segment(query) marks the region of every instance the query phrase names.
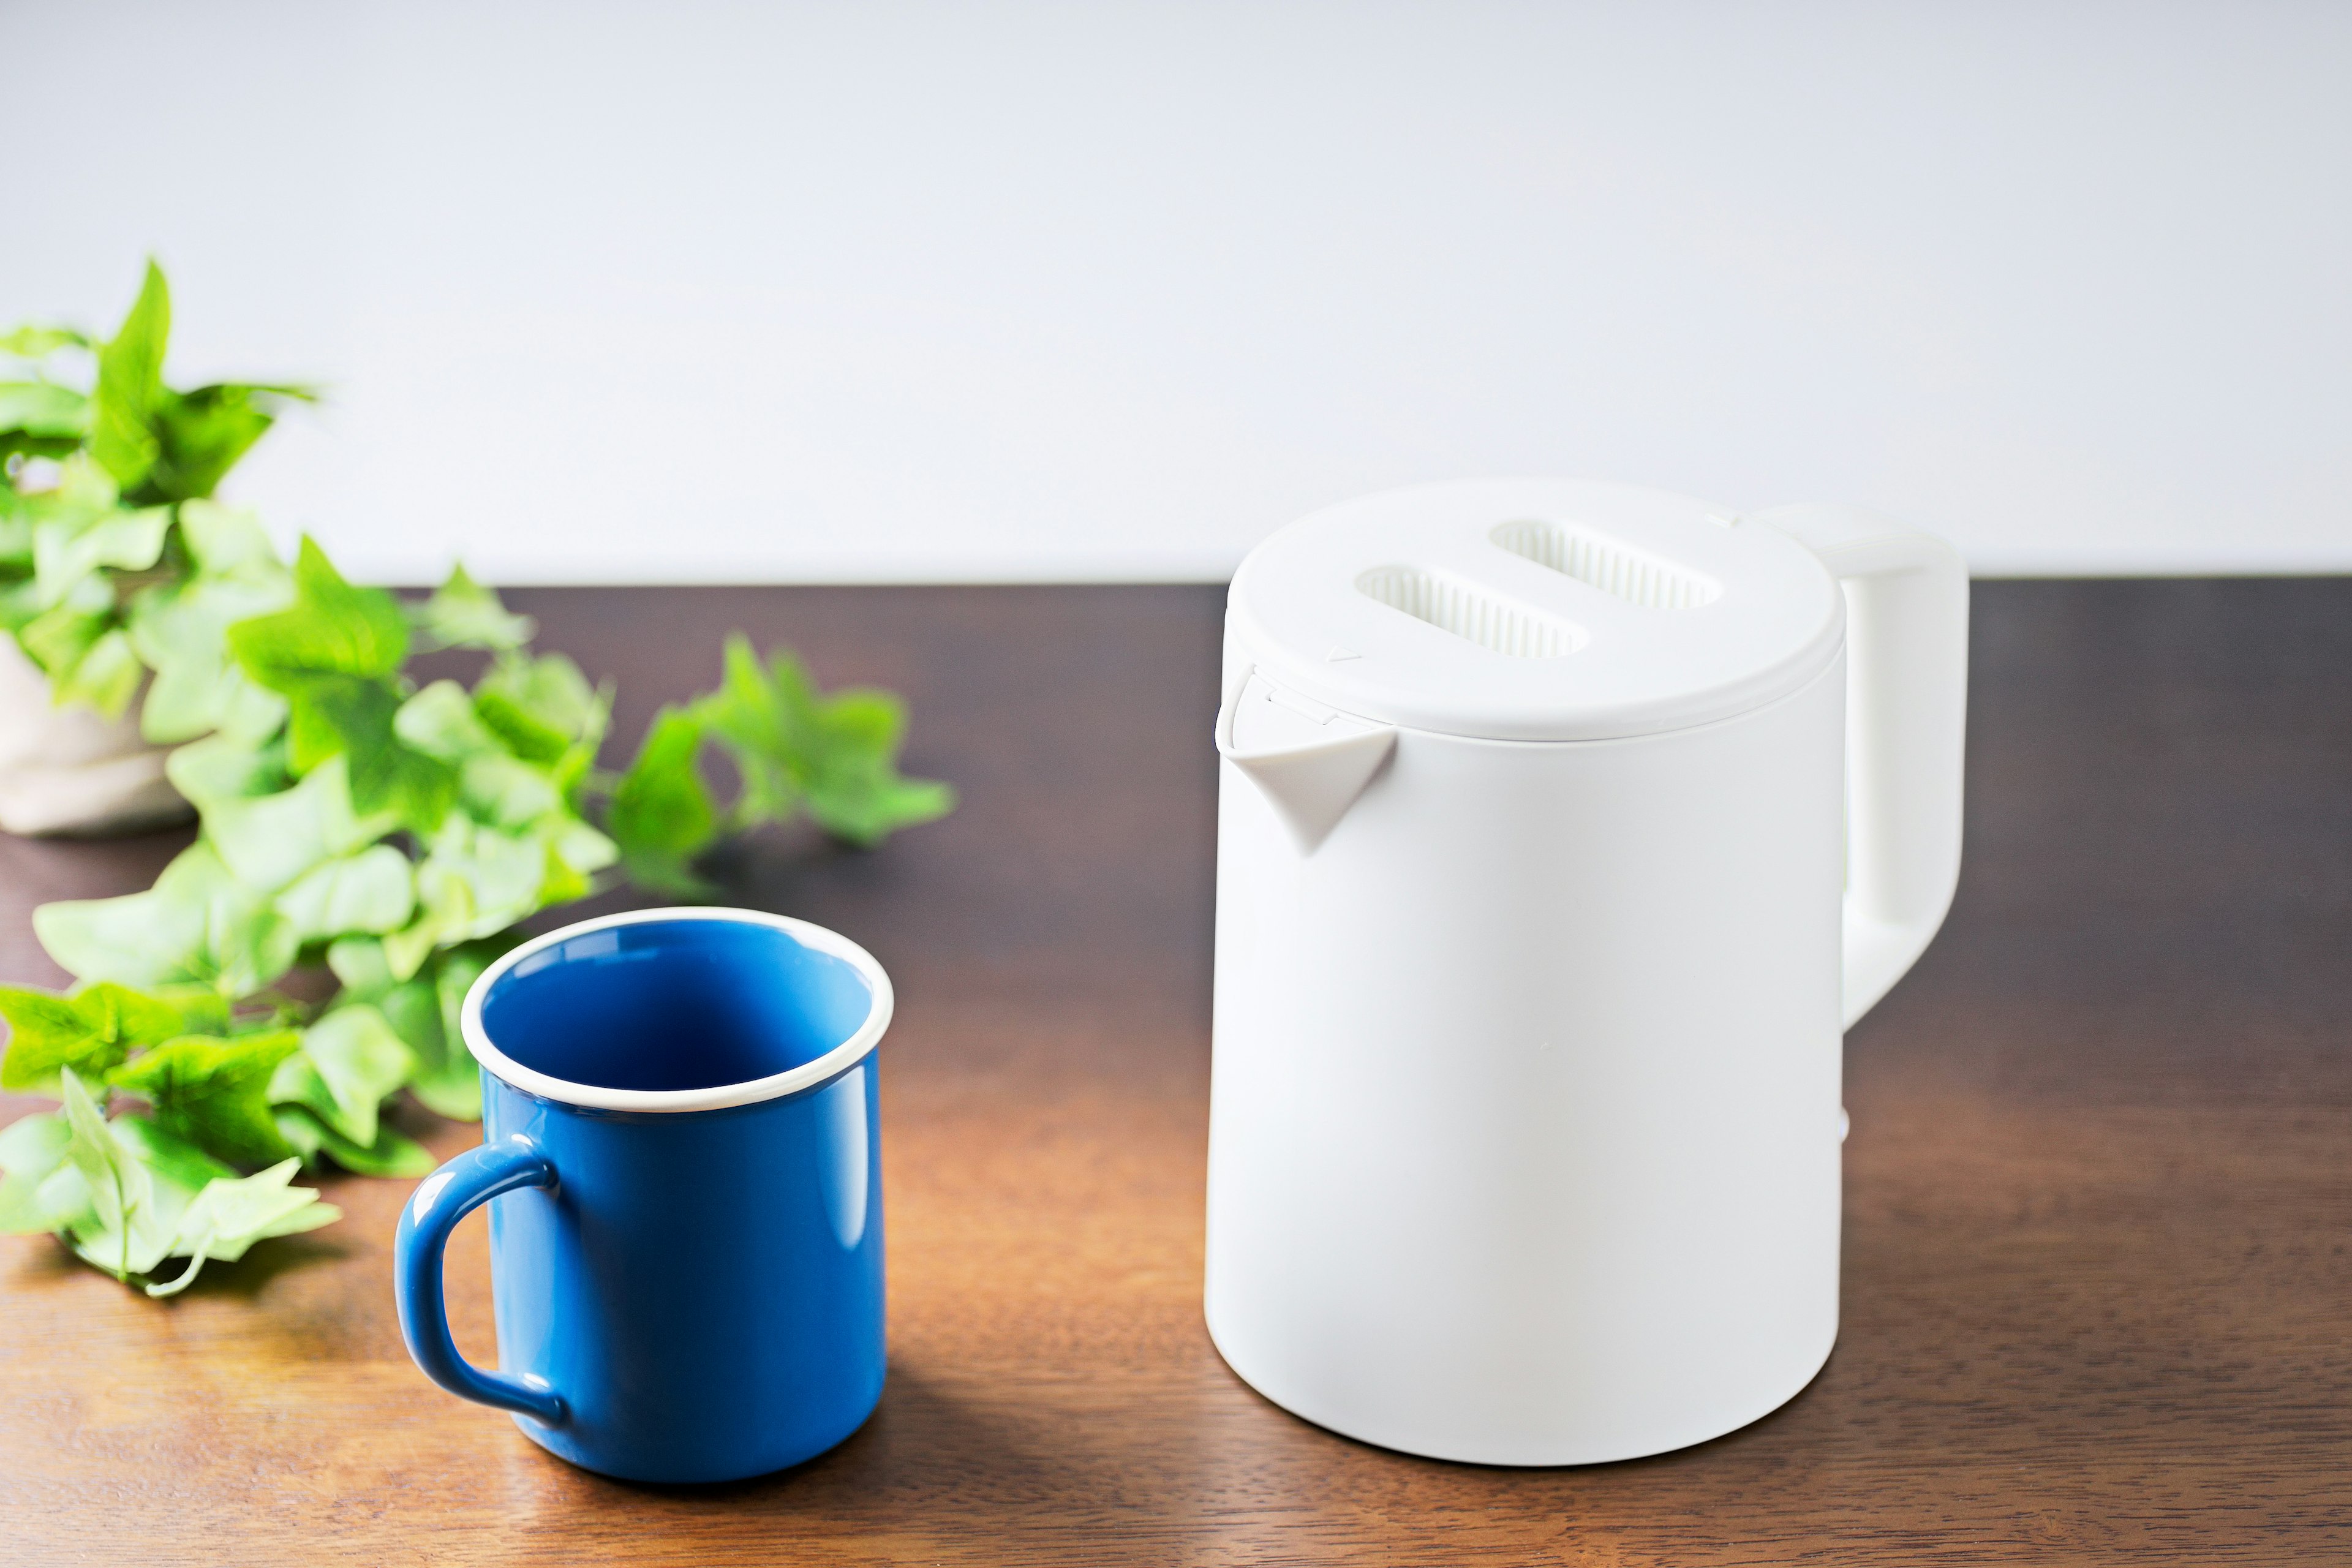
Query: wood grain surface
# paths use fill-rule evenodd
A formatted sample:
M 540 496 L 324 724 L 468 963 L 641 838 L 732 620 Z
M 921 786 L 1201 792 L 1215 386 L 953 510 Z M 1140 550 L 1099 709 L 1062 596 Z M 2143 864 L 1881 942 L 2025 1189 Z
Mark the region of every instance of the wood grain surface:
M 1980 584 L 1977 599 L 1967 874 L 1949 926 L 1916 973 L 1849 1037 L 1844 1330 L 1828 1369 L 1782 1412 L 1701 1448 L 1622 1466 L 1522 1472 L 1415 1460 L 1333 1436 L 1263 1403 L 1225 1372 L 1199 1317 L 1213 847 L 1211 713 L 1222 594 L 1208 588 L 544 591 L 516 595 L 555 645 L 622 684 L 618 733 L 634 740 L 656 703 L 709 684 L 725 628 L 800 646 L 827 681 L 890 684 L 914 703 L 913 766 L 962 787 L 961 813 L 865 857 L 782 837 L 747 846 L 725 868 L 736 900 L 832 923 L 871 947 L 898 978 L 901 1013 L 882 1051 L 892 1372 L 878 1414 L 835 1453 L 762 1481 L 705 1489 L 627 1486 L 568 1468 L 492 1414 L 432 1389 L 400 1348 L 387 1251 L 404 1183 L 331 1181 L 343 1224 L 262 1249 L 170 1304 L 144 1301 L 37 1238 L 0 1238 L 0 1563 L 2281 1563 L 2352 1559 L 2352 582 Z M 0 841 L 0 977 L 54 981 L 26 921 L 37 901 L 142 887 L 178 844 L 168 836 L 106 846 Z M 452 1247 L 450 1303 L 461 1345 L 486 1359 L 492 1341 L 480 1217 Z M 444 1155 L 473 1141 L 472 1129 L 409 1119 Z

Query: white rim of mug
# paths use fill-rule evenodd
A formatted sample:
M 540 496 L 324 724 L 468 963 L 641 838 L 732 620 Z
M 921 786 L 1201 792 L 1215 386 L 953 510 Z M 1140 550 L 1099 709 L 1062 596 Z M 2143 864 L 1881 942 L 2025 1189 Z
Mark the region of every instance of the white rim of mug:
M 874 1049 L 892 1019 L 895 994 L 886 972 L 866 949 L 831 930 L 801 920 L 756 910 L 705 907 L 676 907 L 625 911 L 572 924 L 527 942 L 497 959 L 471 985 L 460 1008 L 461 1031 L 468 1051 L 481 1067 L 510 1086 L 541 1098 L 584 1108 L 633 1111 L 681 1112 L 730 1108 L 780 1098 L 824 1082 L 847 1069 Z M 873 1000 L 865 1021 L 845 1041 L 814 1060 L 766 1078 L 701 1089 L 677 1090 L 631 1090 L 575 1083 L 537 1071 L 513 1060 L 494 1045 L 481 1021 L 482 1004 L 491 985 L 533 954 L 582 935 L 614 927 L 677 921 L 708 921 L 763 927 L 783 932 L 805 947 L 847 962 L 867 984 Z

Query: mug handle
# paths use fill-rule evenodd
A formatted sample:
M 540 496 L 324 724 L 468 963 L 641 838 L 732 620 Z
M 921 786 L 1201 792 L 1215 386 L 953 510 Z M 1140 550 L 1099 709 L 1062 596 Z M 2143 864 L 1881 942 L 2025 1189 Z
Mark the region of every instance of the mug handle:
M 1853 508 L 1798 505 L 1753 513 L 1750 521 L 1777 528 L 1810 548 L 1840 581 L 1849 609 L 1847 794 L 1848 834 L 1844 909 L 1843 1026 L 1850 1028 L 1909 970 L 1939 929 L 1957 888 L 1962 841 L 1962 796 L 1969 589 L 1965 564 L 1952 546 L 1924 531 Z
M 395 1299 L 404 1339 L 411 1356 L 432 1382 L 459 1397 L 528 1415 L 551 1426 L 564 1424 L 568 1414 L 563 1399 L 541 1380 L 480 1369 L 467 1362 L 457 1350 L 446 1321 L 443 1279 L 444 1250 L 450 1232 L 464 1215 L 499 1194 L 526 1187 L 554 1188 L 558 1179 L 552 1163 L 532 1141 L 519 1134 L 457 1155 L 422 1181 L 402 1211 L 394 1243 Z

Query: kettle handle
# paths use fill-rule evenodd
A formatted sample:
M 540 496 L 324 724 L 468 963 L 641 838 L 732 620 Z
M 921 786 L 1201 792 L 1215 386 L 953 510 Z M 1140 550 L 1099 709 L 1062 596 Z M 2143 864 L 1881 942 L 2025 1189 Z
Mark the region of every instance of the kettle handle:
M 1939 929 L 1957 887 L 1961 851 L 1969 595 L 1966 566 L 1954 548 L 1930 534 L 1855 509 L 1803 505 L 1775 508 L 1748 520 L 1777 528 L 1812 550 L 1842 584 L 1848 611 L 1847 721 L 1847 855 L 1843 921 L 1843 1026 L 1850 1028 L 1907 972 Z

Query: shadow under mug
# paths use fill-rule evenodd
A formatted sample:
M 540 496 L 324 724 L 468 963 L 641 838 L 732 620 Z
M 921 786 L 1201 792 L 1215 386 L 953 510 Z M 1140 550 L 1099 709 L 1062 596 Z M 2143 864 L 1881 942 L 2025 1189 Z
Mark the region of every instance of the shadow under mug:
M 893 1013 L 890 983 L 872 956 L 840 935 L 800 921 L 741 910 L 674 909 L 622 913 L 573 925 L 520 945 L 481 974 L 462 1005 L 463 1037 L 483 1070 L 485 1142 L 427 1175 L 404 1207 L 395 1242 L 395 1291 L 404 1341 L 425 1375 L 453 1394 L 512 1412 L 522 1432 L 549 1450 L 588 1469 L 644 1482 L 715 1481 L 763 1474 L 819 1455 L 849 1436 L 875 1408 L 884 1382 L 884 1285 L 875 1048 Z M 474 1367 L 455 1350 L 445 1314 L 442 1251 L 457 1219 L 494 1197 L 489 1222 L 499 1371 Z

